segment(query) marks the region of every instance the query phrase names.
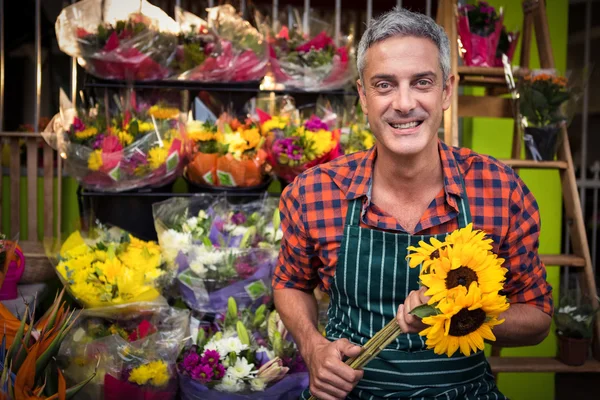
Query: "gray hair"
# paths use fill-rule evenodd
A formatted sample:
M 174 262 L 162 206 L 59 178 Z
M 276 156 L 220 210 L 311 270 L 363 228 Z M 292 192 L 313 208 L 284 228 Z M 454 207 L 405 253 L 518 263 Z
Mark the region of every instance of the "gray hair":
M 358 46 L 357 59 L 357 66 L 361 82 L 363 82 L 363 75 L 366 64 L 366 53 L 369 48 L 375 44 L 391 37 L 402 36 L 400 37 L 408 36 L 431 39 L 438 48 L 440 64 L 443 76 L 443 81 L 444 87 L 450 73 L 450 45 L 449 40 L 443 28 L 438 25 L 433 19 L 423 14 L 409 11 L 400 7 L 395 8 L 370 21 L 368 28 L 364 33 Z

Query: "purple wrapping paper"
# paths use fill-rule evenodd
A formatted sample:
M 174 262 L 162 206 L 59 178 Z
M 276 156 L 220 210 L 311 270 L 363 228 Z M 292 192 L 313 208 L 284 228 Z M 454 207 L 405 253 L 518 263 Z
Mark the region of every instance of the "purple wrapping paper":
M 240 309 L 246 308 L 254 304 L 261 305 L 263 301 L 259 298 L 254 300 L 245 289 L 245 287 L 261 279 L 267 289 L 271 289 L 271 276 L 274 265 L 272 260 L 265 260 L 257 269 L 255 273 L 247 279 L 233 283 L 225 288 L 208 293 L 209 299 L 207 303 L 199 304 L 194 293 L 194 290 L 180 280 L 178 282 L 182 297 L 188 306 L 197 311 L 211 313 L 223 313 L 227 310 L 229 297 L 233 297 Z
M 286 377 L 261 392 L 252 392 L 245 394 L 236 394 L 226 393 L 211 389 L 200 383 L 191 379 L 189 376 L 180 374 L 179 378 L 181 400 L 245 400 L 249 399 L 264 400 L 296 400 L 309 385 L 309 378 L 308 373 L 296 373 L 287 375 Z

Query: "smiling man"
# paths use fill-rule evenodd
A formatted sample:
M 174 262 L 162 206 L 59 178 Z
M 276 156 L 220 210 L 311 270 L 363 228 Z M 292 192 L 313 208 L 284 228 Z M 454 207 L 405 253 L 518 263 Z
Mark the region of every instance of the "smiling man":
M 273 282 L 276 306 L 308 365 L 310 374 L 310 388 L 302 396 L 308 398 L 312 394 L 321 399 L 443 398 L 448 399 L 505 399 L 497 389 L 483 352 L 466 356 L 438 356 L 426 348 L 424 341 L 417 333 L 425 327 L 419 319 L 408 314 L 412 309 L 428 300 L 418 282 L 419 269 L 410 269 L 406 260 L 407 247 L 434 237 L 442 240 L 447 233 L 473 222 L 476 229 L 483 229 L 493 241 L 493 251 L 506 260 L 504 265 L 508 270 L 504 291 L 511 303 L 511 308 L 500 316 L 506 321 L 494 330 L 499 346 L 536 345 L 548 335 L 553 309 L 550 286 L 537 252 L 540 221 L 536 200 L 513 170 L 494 159 L 465 149 L 449 147 L 437 138 L 444 110 L 448 108 L 455 79 L 450 74 L 450 45 L 444 31 L 430 17 L 396 8 L 371 22 L 359 45 L 357 61 L 360 78 L 357 83 L 361 104 L 376 138 L 376 146 L 370 150 L 343 157 L 305 172 L 284 190 L 280 205 L 284 235 Z M 344 358 L 358 355 L 363 344 L 395 317 L 404 333 L 361 371 L 354 371 L 343 363 Z M 317 330 L 317 310 L 312 291 L 317 285 L 331 296 L 325 338 Z M 471 321 L 460 329 L 467 332 L 478 329 Z

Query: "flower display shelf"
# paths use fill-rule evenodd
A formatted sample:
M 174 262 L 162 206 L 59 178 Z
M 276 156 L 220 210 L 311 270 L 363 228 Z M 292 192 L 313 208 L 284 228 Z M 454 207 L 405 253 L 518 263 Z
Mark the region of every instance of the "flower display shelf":
M 563 363 L 556 358 L 538 357 L 505 357 L 493 356 L 488 358 L 493 373 L 510 372 L 538 372 L 561 373 L 590 373 L 588 372 L 600 373 L 600 361 L 594 360 L 588 360 L 584 365 L 578 366 L 570 366 Z

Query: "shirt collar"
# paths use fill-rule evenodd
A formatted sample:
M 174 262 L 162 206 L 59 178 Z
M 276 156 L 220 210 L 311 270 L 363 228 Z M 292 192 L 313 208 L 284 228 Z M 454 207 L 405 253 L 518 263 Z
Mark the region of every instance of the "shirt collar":
M 438 139 L 438 148 L 441 162 L 444 181 L 444 188 L 446 195 L 446 202 L 458 211 L 458 204 L 456 200 L 453 196 L 462 197 L 464 193 L 463 187 L 461 183 L 462 172 L 461 172 L 452 149 L 443 142 Z M 353 178 L 346 194 L 347 200 L 352 200 L 361 197 L 365 197 L 370 198 L 372 184 L 373 168 L 376 157 L 376 148 L 375 146 L 364 154 L 363 158 L 359 161 L 353 176 Z

